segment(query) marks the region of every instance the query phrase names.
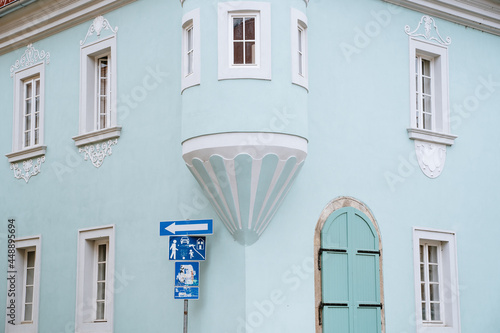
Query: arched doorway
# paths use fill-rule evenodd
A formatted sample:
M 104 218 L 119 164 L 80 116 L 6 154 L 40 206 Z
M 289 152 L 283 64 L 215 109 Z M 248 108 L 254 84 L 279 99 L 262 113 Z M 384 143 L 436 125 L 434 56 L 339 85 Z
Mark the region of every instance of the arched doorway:
M 350 197 L 341 197 L 330 202 L 324 210 L 318 222 L 315 238 L 316 268 L 316 333 L 384 333 L 382 273 L 382 250 L 380 234 L 376 221 L 368 207 L 358 200 Z

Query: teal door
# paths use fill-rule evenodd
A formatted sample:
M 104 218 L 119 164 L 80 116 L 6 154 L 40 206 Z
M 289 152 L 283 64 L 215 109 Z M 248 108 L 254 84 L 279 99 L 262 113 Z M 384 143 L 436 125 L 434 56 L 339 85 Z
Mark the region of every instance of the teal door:
M 380 298 L 379 243 L 378 235 L 371 221 L 361 212 L 351 207 L 347 207 L 336 211 L 330 215 L 325 223 L 321 233 L 321 247 L 319 255 L 319 261 L 322 277 L 322 301 L 319 311 L 324 333 L 381 333 L 381 314 L 382 306 Z

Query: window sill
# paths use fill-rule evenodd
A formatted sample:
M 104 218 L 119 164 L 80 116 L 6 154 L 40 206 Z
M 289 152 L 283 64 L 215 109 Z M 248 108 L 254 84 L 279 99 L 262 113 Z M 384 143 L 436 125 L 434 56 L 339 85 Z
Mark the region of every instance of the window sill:
M 454 140 L 458 137 L 456 135 L 441 133 L 431 131 L 427 130 L 412 128 L 407 128 L 409 138 L 413 140 L 419 140 L 433 143 L 446 145 L 450 146 L 454 144 Z
M 37 146 L 10 153 L 5 155 L 8 159 L 8 163 L 13 163 L 44 155 L 46 154 L 46 152 L 47 146 L 43 145 L 39 145 L 41 146 Z
M 121 131 L 121 126 L 117 126 L 113 127 L 100 130 L 79 135 L 72 138 L 75 142 L 75 145 L 78 147 L 88 144 L 97 143 L 95 142 L 103 141 L 114 138 L 120 137 Z

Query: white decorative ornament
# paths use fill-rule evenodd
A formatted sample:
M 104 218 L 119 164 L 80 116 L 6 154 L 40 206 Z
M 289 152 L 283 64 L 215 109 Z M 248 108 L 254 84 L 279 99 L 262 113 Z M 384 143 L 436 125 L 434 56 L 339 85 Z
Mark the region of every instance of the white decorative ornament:
M 17 179 L 24 179 L 27 184 L 29 180 L 32 176 L 35 176 L 41 172 L 41 164 L 45 162 L 45 156 L 37 158 L 36 164 L 33 163 L 33 159 L 30 159 L 23 161 L 23 171 L 18 167 L 18 163 L 11 163 L 10 169 L 14 171 L 14 177 Z
M 441 173 L 444 167 L 445 162 L 446 158 L 446 145 L 416 140 L 415 141 L 415 150 L 419 165 L 422 171 L 427 177 L 432 178 L 437 178 Z
M 109 140 L 105 142 L 98 143 L 94 145 L 87 145 L 83 148 L 79 148 L 79 152 L 84 154 L 84 160 L 90 160 L 95 167 L 98 168 L 102 165 L 106 156 L 112 155 L 112 149 L 111 147 L 117 144 L 118 138 L 113 140 Z
M 85 39 L 80 41 L 80 45 L 83 46 L 86 42 L 88 37 L 94 34 L 95 31 L 97 37 L 99 38 L 101 34 L 102 30 L 111 30 L 112 34 L 116 34 L 118 30 L 118 26 L 113 29 L 108 20 L 106 19 L 102 16 L 97 16 L 94 20 L 90 26 L 85 37 Z
M 32 44 L 29 44 L 23 55 L 22 55 L 20 59 L 16 60 L 15 64 L 11 66 L 10 71 L 10 75 L 11 79 L 14 75 L 14 72 L 19 69 L 24 67 L 28 67 L 45 60 L 46 64 L 50 64 L 50 53 L 43 50 L 38 50 L 34 48 Z
M 405 27 L 405 33 L 411 37 L 422 37 L 430 41 L 435 41 L 442 45 L 451 45 L 451 39 L 449 36 L 444 39 L 440 35 L 437 27 L 434 18 L 430 17 L 431 16 L 424 15 L 419 22 L 417 27 L 413 32 L 408 24 Z M 434 37 L 432 31 L 435 31 L 435 35 Z M 421 30 L 422 24 L 423 28 Z

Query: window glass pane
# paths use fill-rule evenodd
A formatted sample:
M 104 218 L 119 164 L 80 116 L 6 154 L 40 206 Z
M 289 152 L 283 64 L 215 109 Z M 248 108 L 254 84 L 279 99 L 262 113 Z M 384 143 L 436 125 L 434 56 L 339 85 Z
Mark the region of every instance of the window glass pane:
M 432 282 L 439 282 L 438 275 L 438 266 L 436 265 L 429 265 L 429 281 Z
M 426 94 L 431 94 L 431 79 L 429 78 L 424 77 L 422 81 L 422 92 Z
M 36 113 L 35 114 L 35 129 L 39 128 L 39 112 L 38 112 Z
M 27 99 L 26 102 L 25 114 L 27 115 L 31 114 L 31 103 L 32 105 L 31 99 Z
M 30 82 L 26 84 L 26 93 L 25 98 L 31 98 L 32 96 L 32 83 Z
M 425 301 L 426 300 L 425 289 L 425 285 L 423 282 L 421 285 L 421 301 Z
M 422 318 L 424 321 L 427 320 L 426 311 L 426 303 L 422 303 Z
M 100 62 L 100 73 L 101 77 L 106 78 L 107 76 L 107 56 L 106 58 L 102 58 Z
M 25 137 L 24 135 L 25 140 L 25 144 L 24 146 L 26 147 L 30 146 L 30 132 L 25 132 Z
M 98 275 L 97 279 L 98 281 L 102 281 L 106 279 L 106 265 L 105 263 L 101 263 L 99 264 L 98 265 Z
M 25 130 L 28 131 L 31 129 L 31 115 L 27 115 L 26 117 L 25 115 Z
M 40 81 L 39 79 L 35 81 L 35 93 L 38 97 L 40 94 Z
M 96 316 L 96 320 L 103 320 L 104 318 L 104 302 L 99 302 L 97 303 Z
M 32 304 L 26 304 L 25 306 L 25 310 L 24 321 L 32 321 Z
M 437 246 L 433 246 L 429 245 L 428 248 L 429 259 L 429 263 L 437 264 Z
M 27 287 L 26 286 L 26 290 L 25 301 L 27 303 L 32 303 L 33 301 L 33 287 L 31 286 Z
M 234 64 L 243 64 L 243 44 L 245 43 L 241 42 L 234 42 Z
M 191 26 L 191 28 L 187 30 L 187 45 L 188 51 L 193 49 L 193 29 Z
M 440 304 L 438 303 L 432 303 L 430 304 L 431 320 L 433 321 L 437 321 L 441 320 L 440 313 Z
M 100 94 L 103 96 L 107 95 L 107 89 L 106 91 L 107 85 L 107 81 L 105 78 L 100 80 Z
M 255 42 L 246 42 L 245 45 L 245 64 L 255 64 Z
M 424 124 L 423 128 L 426 129 L 430 130 L 432 129 L 432 125 L 431 114 L 424 113 L 426 114 L 422 115 L 424 116 Z
M 255 18 L 245 18 L 245 40 L 255 40 Z
M 430 287 L 430 301 L 439 301 L 439 284 L 431 284 Z
M 298 32 L 298 50 L 301 51 L 302 51 L 302 31 L 299 27 Z
M 429 96 L 423 96 L 423 105 L 422 105 L 424 113 L 425 112 L 431 112 L 431 97 Z
M 26 285 L 33 285 L 34 283 L 34 268 L 30 268 L 32 269 L 27 269 L 26 276 Z
M 233 39 L 236 40 L 243 40 L 243 18 L 233 18 Z
M 429 76 L 430 76 L 430 61 L 428 60 L 422 59 L 422 75 Z
M 193 72 L 193 52 L 190 52 L 188 55 L 188 74 L 194 73 Z
M 104 300 L 105 298 L 105 284 L 104 282 L 100 282 L 98 283 L 97 284 L 97 300 Z
M 40 110 L 40 97 L 36 97 L 35 100 L 35 112 L 39 112 Z
M 303 62 L 302 55 L 303 54 L 299 53 L 298 62 L 299 62 L 298 66 L 299 64 L 299 71 L 298 69 L 299 74 L 301 74 L 302 76 L 303 71 L 302 64 Z
M 420 267 L 420 279 L 422 282 L 425 281 L 425 271 L 424 264 L 421 264 Z
M 39 143 L 39 131 L 37 128 L 34 133 L 34 143 L 35 145 Z
M 421 245 L 419 246 L 420 252 L 419 250 L 420 256 L 420 262 L 423 263 L 424 261 L 424 249 L 423 245 Z
M 102 244 L 98 246 L 98 260 L 99 262 L 106 261 L 106 244 Z

